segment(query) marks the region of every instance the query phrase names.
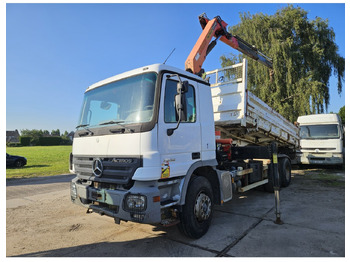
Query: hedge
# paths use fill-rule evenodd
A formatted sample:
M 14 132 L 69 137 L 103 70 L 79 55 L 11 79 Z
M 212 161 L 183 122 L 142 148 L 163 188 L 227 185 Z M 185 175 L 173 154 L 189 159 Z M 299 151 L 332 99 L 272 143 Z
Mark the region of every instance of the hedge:
M 28 137 L 20 136 L 20 144 L 23 146 L 29 146 L 31 141 L 31 137 Z
M 38 145 L 43 146 L 56 145 L 60 145 L 61 143 L 62 138 L 60 137 L 39 137 Z

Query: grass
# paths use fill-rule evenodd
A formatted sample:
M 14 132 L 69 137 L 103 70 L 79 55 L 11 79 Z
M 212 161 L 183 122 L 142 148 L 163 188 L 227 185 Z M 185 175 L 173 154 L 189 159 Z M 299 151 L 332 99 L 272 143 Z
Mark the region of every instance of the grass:
M 329 174 L 327 171 L 321 170 L 319 172 L 315 173 L 311 173 L 307 175 L 307 179 L 314 180 L 322 183 L 328 186 L 332 186 L 336 187 L 343 186 L 345 185 L 345 181 L 335 174 Z
M 27 165 L 21 168 L 6 168 L 6 178 L 16 178 L 29 177 L 46 176 L 50 176 L 62 174 L 69 173 L 69 155 L 72 149 L 72 146 L 34 146 L 32 147 L 7 147 L 6 152 L 11 155 L 17 155 L 22 156 L 27 158 Z

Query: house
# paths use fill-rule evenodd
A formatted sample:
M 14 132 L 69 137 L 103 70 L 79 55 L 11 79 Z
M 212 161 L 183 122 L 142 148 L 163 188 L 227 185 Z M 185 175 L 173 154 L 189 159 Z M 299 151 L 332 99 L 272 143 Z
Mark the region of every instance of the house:
M 20 142 L 19 139 L 20 136 L 18 131 L 17 129 L 14 131 L 6 131 L 6 143 L 15 142 Z

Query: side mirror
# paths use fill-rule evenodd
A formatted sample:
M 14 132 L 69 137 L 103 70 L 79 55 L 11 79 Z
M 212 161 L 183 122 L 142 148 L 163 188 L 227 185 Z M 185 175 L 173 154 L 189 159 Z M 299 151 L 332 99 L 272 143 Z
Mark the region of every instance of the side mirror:
M 176 120 L 180 121 L 187 121 L 187 110 L 186 95 L 184 94 L 177 94 L 175 97 L 175 104 L 176 116 Z
M 181 81 L 177 83 L 177 93 L 180 94 L 180 93 L 183 94 L 187 93 L 188 91 L 189 82 L 187 81 L 185 81 L 181 82 Z
M 187 121 L 187 111 L 186 94 L 188 91 L 189 82 L 187 81 L 179 81 L 177 84 L 177 95 L 175 95 L 175 109 L 177 124 L 176 128 L 172 128 L 167 130 L 167 134 L 168 136 L 172 135 L 174 131 L 178 128 L 181 121 Z
M 187 111 L 186 94 L 188 91 L 188 81 L 183 81 L 185 82 L 178 82 L 177 85 L 177 94 L 175 97 L 175 105 L 176 115 L 176 119 L 180 121 L 187 121 Z

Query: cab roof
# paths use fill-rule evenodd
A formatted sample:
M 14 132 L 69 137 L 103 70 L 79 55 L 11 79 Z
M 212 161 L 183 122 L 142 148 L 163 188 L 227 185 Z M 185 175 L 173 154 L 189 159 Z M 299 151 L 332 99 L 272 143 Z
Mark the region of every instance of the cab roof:
M 194 78 L 198 80 L 203 81 L 203 79 L 196 75 L 188 72 L 184 70 L 178 68 L 163 64 L 153 64 L 128 71 L 108 78 L 100 81 L 91 85 L 87 88 L 86 92 L 101 86 L 104 85 L 126 78 L 136 75 L 148 72 L 154 72 L 158 73 L 162 71 L 169 71 L 183 75 L 187 76 L 190 78 Z

